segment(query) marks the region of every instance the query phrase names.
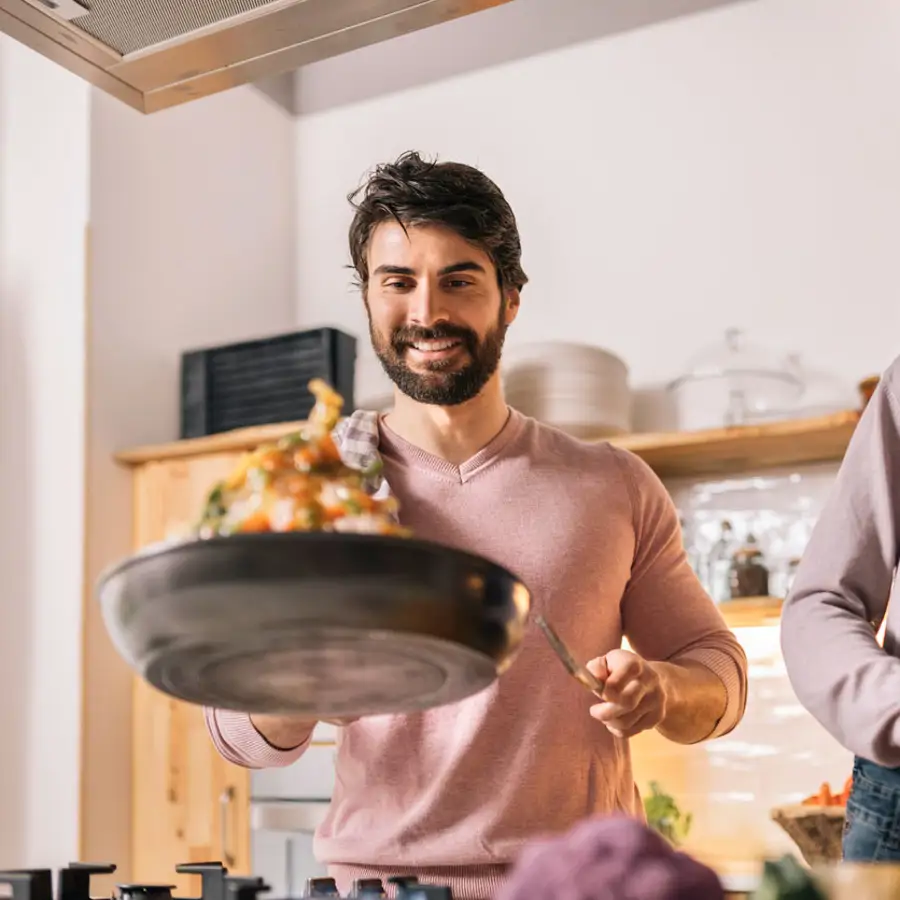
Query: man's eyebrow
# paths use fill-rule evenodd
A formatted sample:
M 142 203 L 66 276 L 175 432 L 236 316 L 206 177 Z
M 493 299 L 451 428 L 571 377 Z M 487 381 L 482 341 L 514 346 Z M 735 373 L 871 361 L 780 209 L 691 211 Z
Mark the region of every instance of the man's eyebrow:
M 439 272 L 439 276 L 469 271 L 485 273 L 485 268 L 480 264 L 474 261 L 462 261 L 442 268 Z M 415 276 L 415 270 L 409 267 L 386 264 L 382 264 L 373 271 L 372 275 L 392 275 Z
M 473 271 L 478 272 L 485 273 L 485 267 L 474 261 L 464 261 L 442 268 L 439 273 L 442 276 L 459 272 Z
M 404 275 L 411 276 L 415 274 L 413 268 L 384 264 L 377 267 L 372 274 L 375 275 L 383 274 Z

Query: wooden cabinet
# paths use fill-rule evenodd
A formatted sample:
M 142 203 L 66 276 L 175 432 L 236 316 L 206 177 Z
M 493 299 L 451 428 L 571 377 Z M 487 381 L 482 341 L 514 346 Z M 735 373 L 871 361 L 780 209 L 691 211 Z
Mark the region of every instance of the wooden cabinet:
M 138 678 L 134 680 L 133 711 L 132 876 L 138 882 L 176 884 L 178 896 L 199 896 L 198 877 L 175 875 L 175 865 L 186 862 L 221 861 L 234 873 L 250 873 L 249 771 L 225 762 L 216 751 L 206 731 L 201 708 L 173 700 Z M 139 464 L 134 471 L 136 545 L 141 547 L 180 532 L 195 520 L 209 488 L 233 467 L 240 454 L 231 452 L 180 459 L 151 461 Z

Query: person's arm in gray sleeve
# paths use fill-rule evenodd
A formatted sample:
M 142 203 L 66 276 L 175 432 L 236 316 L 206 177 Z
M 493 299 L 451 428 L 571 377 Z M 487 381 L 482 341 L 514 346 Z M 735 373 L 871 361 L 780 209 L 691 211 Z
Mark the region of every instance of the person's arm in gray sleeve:
M 889 653 L 895 640 L 886 641 L 887 652 L 878 645 L 875 634 L 885 614 L 897 564 L 900 517 L 900 359 L 887 370 L 859 422 L 835 482 L 801 562 L 782 615 L 781 645 L 789 679 L 800 702 L 841 744 L 855 754 L 887 767 L 900 766 L 900 660 Z

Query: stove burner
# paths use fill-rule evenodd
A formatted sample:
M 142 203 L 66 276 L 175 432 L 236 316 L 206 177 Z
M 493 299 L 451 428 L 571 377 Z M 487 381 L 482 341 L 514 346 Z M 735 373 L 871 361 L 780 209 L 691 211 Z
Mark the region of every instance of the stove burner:
M 174 885 L 123 884 L 122 884 L 117 885 L 120 900 L 172 900 L 172 892 Z
M 356 880 L 354 887 L 354 896 L 358 898 L 366 898 L 366 900 L 387 897 L 381 879 L 373 878 Z
M 220 862 L 182 864 L 175 867 L 178 874 L 195 874 L 201 877 L 201 896 L 190 900 L 260 900 L 259 895 L 271 889 L 260 877 L 229 876 L 227 870 Z M 13 900 L 54 900 L 52 871 L 48 869 L 0 871 L 0 885 L 10 886 Z M 383 882 L 376 878 L 361 879 L 355 882 L 349 895 L 342 897 L 333 878 L 313 878 L 308 881 L 303 895 L 295 900 L 314 900 L 319 897 L 335 900 L 381 900 L 388 896 Z M 95 874 L 108 874 L 115 871 L 115 865 L 73 863 L 59 872 L 58 889 L 55 900 L 92 900 L 90 893 L 90 877 Z M 395 876 L 387 882 L 397 888 L 396 900 L 454 900 L 448 887 L 420 884 L 415 877 Z M 172 896 L 173 885 L 160 884 L 121 884 L 117 886 L 119 900 L 183 900 Z
M 270 890 L 269 886 L 265 884 L 262 878 L 230 876 L 225 881 L 225 886 L 230 895 L 230 900 L 257 900 L 258 894 Z M 200 900 L 206 900 L 205 896 Z
M 12 891 L 12 900 L 53 900 L 52 871 L 47 868 L 37 870 L 13 870 L 0 872 L 0 884 L 9 886 Z M 90 876 L 96 874 L 109 874 L 115 871 L 115 865 L 79 863 L 74 863 L 59 872 L 58 894 L 59 900 L 91 900 L 90 891 Z
M 331 878 L 320 877 L 311 879 L 307 881 L 306 895 L 313 898 L 326 897 L 339 897 L 339 892 L 337 888 L 335 880 Z
M 59 874 L 58 891 L 59 897 L 68 900 L 90 900 L 90 880 L 92 875 L 99 874 L 111 874 L 116 870 L 116 866 L 112 865 L 81 863 L 72 863 L 66 868 L 61 870 Z
M 52 879 L 52 870 L 13 870 L 0 872 L 0 885 L 8 886 L 12 892 L 12 900 L 53 900 Z

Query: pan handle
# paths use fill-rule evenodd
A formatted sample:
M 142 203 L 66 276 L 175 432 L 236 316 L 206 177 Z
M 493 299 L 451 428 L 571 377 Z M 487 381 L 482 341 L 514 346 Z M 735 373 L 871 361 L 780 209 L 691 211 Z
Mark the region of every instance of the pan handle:
M 235 795 L 235 790 L 233 786 L 229 785 L 222 792 L 219 799 L 220 807 L 220 833 L 222 860 L 226 868 L 232 868 L 235 864 L 235 856 L 229 852 L 228 845 L 228 821 L 230 817 L 230 807 Z

